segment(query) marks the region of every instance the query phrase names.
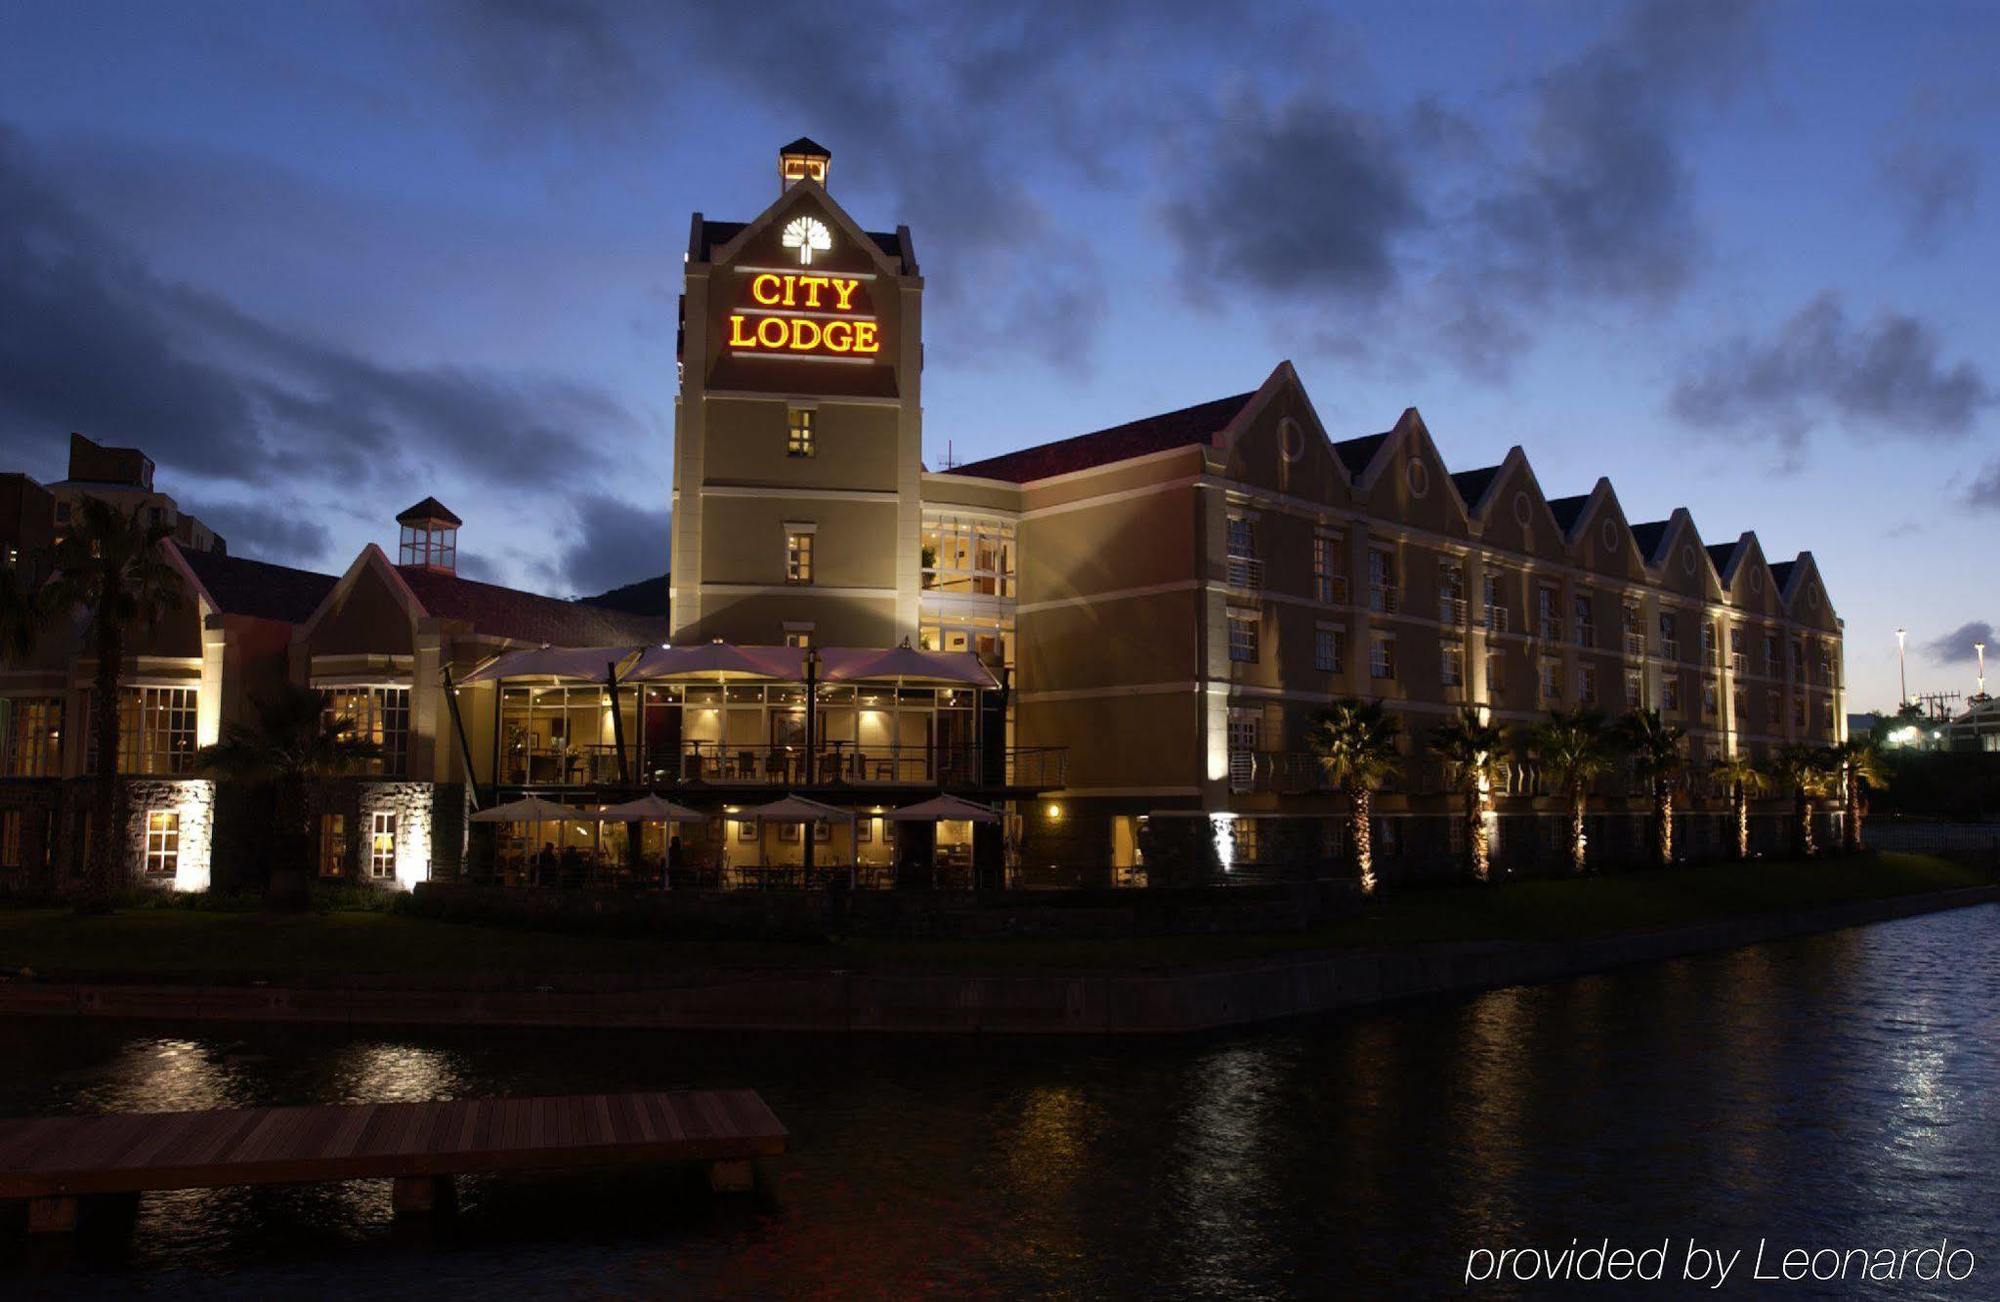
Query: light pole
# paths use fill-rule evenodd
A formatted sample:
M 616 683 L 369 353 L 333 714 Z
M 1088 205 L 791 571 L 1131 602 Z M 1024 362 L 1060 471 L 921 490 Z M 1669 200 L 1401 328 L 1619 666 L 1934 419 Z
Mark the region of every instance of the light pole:
M 1899 701 L 1899 708 L 1909 703 L 1907 688 L 1905 645 L 1906 641 L 1906 629 L 1899 627 L 1896 631 L 1898 642 L 1900 696 Z
M 1974 643 L 1978 659 L 1977 692 L 1979 699 L 1985 698 L 1985 687 L 1984 654 L 1986 647 L 1985 642 L 1979 641 Z

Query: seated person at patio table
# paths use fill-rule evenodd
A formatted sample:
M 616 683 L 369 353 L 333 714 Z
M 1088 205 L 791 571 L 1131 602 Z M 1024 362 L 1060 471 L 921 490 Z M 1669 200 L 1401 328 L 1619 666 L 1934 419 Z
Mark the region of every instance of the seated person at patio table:
M 582 853 L 574 846 L 565 846 L 560 855 L 561 885 L 565 887 L 574 887 L 582 885 L 584 873 Z
M 536 860 L 536 868 L 533 879 L 535 885 L 545 887 L 555 885 L 556 854 L 553 844 L 546 841 Z

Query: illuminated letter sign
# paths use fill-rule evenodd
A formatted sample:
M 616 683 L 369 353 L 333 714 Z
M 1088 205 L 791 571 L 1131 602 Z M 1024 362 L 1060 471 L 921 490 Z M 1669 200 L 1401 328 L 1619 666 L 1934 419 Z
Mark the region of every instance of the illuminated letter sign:
M 863 285 L 873 275 L 786 271 L 764 267 L 741 267 L 747 277 L 748 299 L 729 314 L 727 347 L 736 354 L 867 361 L 880 355 L 880 328 Z M 814 218 L 801 216 L 788 223 L 781 234 L 781 246 L 798 252 L 801 267 L 811 267 L 814 253 L 826 253 L 833 245 L 827 225 Z

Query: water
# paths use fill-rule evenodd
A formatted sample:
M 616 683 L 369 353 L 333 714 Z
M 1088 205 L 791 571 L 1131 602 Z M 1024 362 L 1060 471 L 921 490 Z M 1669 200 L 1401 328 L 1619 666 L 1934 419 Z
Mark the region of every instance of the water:
M 1675 1274 L 1686 1244 L 1921 1248 L 1947 1236 L 1978 1255 L 1969 1282 L 1879 1285 L 1874 1296 L 2000 1297 L 2000 907 L 1990 906 L 1560 983 L 1191 1042 L 971 1042 L 576 1033 L 395 1034 L 275 1029 L 150 1028 L 51 1021 L 0 1023 L 0 1115 L 743 1084 L 758 1088 L 793 1132 L 793 1154 L 773 1167 L 770 1192 L 751 1202 L 707 1199 L 676 1172 L 466 1182 L 457 1218 L 428 1231 L 392 1228 L 385 1183 L 147 1195 L 128 1234 L 84 1239 L 64 1262 L 37 1259 L 15 1229 L 0 1235 L 0 1295 L 382 1296 L 771 1295 L 1462 1295 L 1467 1253 L 1476 1247 L 1673 1243 Z M 1785 1286 L 1786 1297 L 1872 1295 L 1852 1283 Z M 1535 1296 L 1532 1286 L 1483 1287 L 1479 1296 Z M 1756 1293 L 1740 1274 L 1724 1296 Z

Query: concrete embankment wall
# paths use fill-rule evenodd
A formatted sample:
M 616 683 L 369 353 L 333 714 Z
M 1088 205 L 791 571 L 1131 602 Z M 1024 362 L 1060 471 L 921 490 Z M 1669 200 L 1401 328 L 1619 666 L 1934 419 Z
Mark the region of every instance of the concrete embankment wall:
M 1437 945 L 1387 951 L 1302 953 L 1276 959 L 1181 972 L 1005 974 L 820 972 L 741 977 L 716 973 L 672 987 L 644 988 L 633 978 L 585 978 L 538 989 L 289 988 L 17 982 L 0 986 L 0 1014 L 413 1026 L 575 1027 L 842 1033 L 1177 1034 L 1259 1023 L 1405 999 L 1548 981 L 1595 971 L 2000 900 L 2000 886 L 1988 886 L 1563 943 Z

